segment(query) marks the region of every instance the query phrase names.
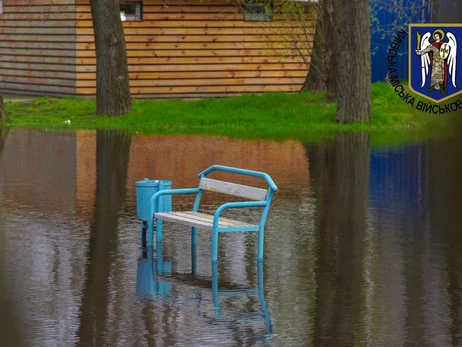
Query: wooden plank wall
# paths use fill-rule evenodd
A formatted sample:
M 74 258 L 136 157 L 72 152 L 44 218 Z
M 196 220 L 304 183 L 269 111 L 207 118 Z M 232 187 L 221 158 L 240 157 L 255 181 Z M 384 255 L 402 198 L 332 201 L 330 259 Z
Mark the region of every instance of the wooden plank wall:
M 0 14 L 0 92 L 5 94 L 28 95 L 47 95 L 54 96 L 75 95 L 76 47 L 75 10 L 74 0 L 3 0 L 3 14 Z
M 224 96 L 249 92 L 255 93 L 271 91 L 298 91 L 307 73 L 307 66 L 296 52 L 291 51 L 285 41 L 294 38 L 283 34 L 291 24 L 281 17 L 277 17 L 271 22 L 244 22 L 242 11 L 236 6 L 224 0 L 143 0 L 143 22 L 124 22 L 129 66 L 131 92 L 134 97 L 149 98 Z M 96 63 L 91 15 L 89 0 L 76 0 L 77 35 L 76 54 L 77 59 L 76 78 L 76 91 L 78 95 L 94 96 L 96 92 Z M 314 31 L 313 25 L 307 30 Z
M 270 22 L 244 22 L 241 9 L 225 0 L 143 0 L 143 22 L 124 22 L 129 62 L 130 80 L 132 96 L 146 98 L 224 96 L 249 92 L 256 93 L 270 91 L 298 91 L 307 73 L 307 65 L 286 41 L 295 39 L 292 35 L 285 35 L 283 30 L 296 30 L 284 19 L 277 16 Z M 10 94 L 64 96 L 69 95 L 94 96 L 96 92 L 96 63 L 91 13 L 88 0 L 3 0 L 4 13 L 0 15 L 0 92 Z M 306 39 L 306 35 L 301 35 L 300 40 Z M 313 24 L 308 30 L 314 31 Z

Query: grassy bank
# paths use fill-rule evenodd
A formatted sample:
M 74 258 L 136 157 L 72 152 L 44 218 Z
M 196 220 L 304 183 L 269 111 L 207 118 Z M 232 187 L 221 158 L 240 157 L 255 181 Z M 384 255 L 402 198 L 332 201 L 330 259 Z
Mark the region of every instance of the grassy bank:
M 260 95 L 247 95 L 233 98 L 190 100 L 133 100 L 133 109 L 127 116 L 110 118 L 95 115 L 95 99 L 67 98 L 60 99 L 44 97 L 20 102 L 8 102 L 7 107 L 10 117 L 7 127 L 23 127 L 45 129 L 119 129 L 134 133 L 223 135 L 233 137 L 254 138 L 293 139 L 307 140 L 314 136 L 327 136 L 337 131 L 367 131 L 384 136 L 425 137 L 445 132 L 445 124 L 442 116 L 422 113 L 404 102 L 398 97 L 391 87 L 384 83 L 375 83 L 372 88 L 372 121 L 368 124 L 341 125 L 334 122 L 336 105 L 325 101 L 325 95 L 308 93 L 296 94 L 275 93 Z M 70 124 L 66 124 L 65 120 L 70 120 Z

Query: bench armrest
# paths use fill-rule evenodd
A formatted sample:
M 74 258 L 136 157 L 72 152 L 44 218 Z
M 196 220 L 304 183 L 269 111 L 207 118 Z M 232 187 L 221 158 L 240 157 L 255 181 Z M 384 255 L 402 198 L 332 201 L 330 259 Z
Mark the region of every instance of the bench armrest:
M 232 208 L 239 208 L 260 207 L 266 207 L 269 203 L 265 201 L 248 201 L 250 202 L 244 201 L 246 202 L 234 202 L 226 203 L 218 207 L 214 214 L 214 218 L 213 223 L 215 228 L 217 228 L 218 224 L 219 217 L 224 210 Z
M 152 219 L 154 215 L 155 207 L 158 203 L 159 201 L 159 197 L 162 195 L 173 195 L 192 194 L 196 194 L 200 192 L 200 188 L 183 188 L 181 189 L 171 189 L 161 190 L 154 194 L 151 199 L 150 202 L 150 213 L 149 211 L 150 219 L 149 219 L 152 223 Z

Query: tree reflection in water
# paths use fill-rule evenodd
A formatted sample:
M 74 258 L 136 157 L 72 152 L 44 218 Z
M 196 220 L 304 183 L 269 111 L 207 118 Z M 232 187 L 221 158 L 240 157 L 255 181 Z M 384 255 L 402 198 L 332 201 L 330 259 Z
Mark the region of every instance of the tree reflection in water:
M 365 254 L 361 242 L 366 232 L 369 181 L 370 139 L 369 134 L 361 133 L 344 133 L 335 135 L 335 140 L 331 143 L 311 145 L 306 149 L 310 160 L 310 173 L 314 182 L 313 186 L 316 202 L 316 229 L 317 256 L 316 277 L 317 281 L 314 335 L 312 339 L 312 345 L 355 345 L 353 331 L 361 319 L 361 303 L 363 279 L 359 270 Z
M 80 316 L 81 320 L 78 334 L 79 340 L 78 346 L 105 346 L 104 334 L 108 312 L 109 296 L 109 278 L 117 247 L 118 214 L 126 200 L 126 187 L 129 156 L 131 141 L 131 135 L 121 131 L 97 131 L 97 175 L 94 219 L 91 225 L 90 232 L 87 263 L 85 271 L 86 277 L 82 300 Z
M 442 269 L 445 276 L 448 301 L 447 307 L 449 316 L 445 317 L 448 321 L 450 339 L 445 341 L 453 346 L 460 346 L 462 342 L 462 227 L 462 112 L 459 112 L 458 117 L 454 126 L 456 137 L 432 143 L 429 152 L 429 188 L 430 222 L 433 228 L 440 231 L 433 236 L 435 244 L 447 245 L 447 247 L 439 248 L 440 256 L 444 258 L 445 265 Z
M 10 129 L 0 127 L 0 159 L 5 145 L 9 130 Z
M 0 341 L 6 346 L 27 346 L 22 336 L 26 334 L 21 329 L 20 323 L 17 319 L 16 313 L 11 301 L 10 293 L 7 292 L 3 285 L 3 281 L 0 281 Z M 0 128 L 0 159 L 7 140 L 9 130 L 5 128 Z M 3 274 L 3 260 L 0 256 L 0 274 Z M 0 223 L 0 235 L 3 235 L 2 223 Z

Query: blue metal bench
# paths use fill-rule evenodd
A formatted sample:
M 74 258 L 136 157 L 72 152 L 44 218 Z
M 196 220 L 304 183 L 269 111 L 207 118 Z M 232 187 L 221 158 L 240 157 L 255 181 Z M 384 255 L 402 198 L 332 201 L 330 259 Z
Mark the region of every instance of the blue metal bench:
M 148 220 L 148 246 L 153 246 L 153 234 L 156 230 L 157 243 L 162 242 L 162 221 L 174 222 L 191 227 L 191 235 L 192 249 L 197 245 L 197 229 L 212 230 L 212 262 L 217 262 L 218 244 L 218 234 L 225 232 L 258 232 L 258 247 L 257 260 L 263 260 L 264 228 L 274 192 L 278 189 L 276 185 L 268 174 L 262 172 L 218 165 L 214 165 L 199 173 L 200 182 L 197 188 L 172 189 L 162 190 L 155 193 L 151 199 L 149 216 L 154 216 Z M 197 194 L 192 210 L 154 213 L 159 202 L 159 197 L 163 195 L 176 195 L 179 194 Z M 253 201 L 228 202 L 219 206 L 213 215 L 199 212 L 199 209 L 203 191 L 209 191 L 223 193 L 251 200 Z M 267 189 L 260 188 L 233 183 L 207 178 L 207 175 L 214 171 L 222 171 L 237 174 L 258 177 L 264 179 L 268 185 Z M 263 208 L 257 225 L 221 217 L 222 212 L 227 209 L 242 208 L 255 208 L 253 207 Z

